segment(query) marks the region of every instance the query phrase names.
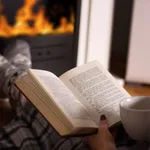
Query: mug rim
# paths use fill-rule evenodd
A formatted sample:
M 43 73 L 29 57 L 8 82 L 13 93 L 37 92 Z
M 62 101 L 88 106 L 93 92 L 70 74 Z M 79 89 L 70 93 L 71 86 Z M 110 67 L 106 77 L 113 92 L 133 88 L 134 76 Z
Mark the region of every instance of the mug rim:
M 129 97 L 125 99 L 122 100 L 119 105 L 121 106 L 119 107 L 123 107 L 121 108 L 132 111 L 141 112 L 145 112 L 145 111 L 149 112 L 150 110 L 150 109 L 142 109 L 144 110 L 140 109 L 136 110 L 138 109 L 129 108 L 125 106 L 123 106 L 123 102 L 128 100 L 132 98 L 139 98 L 137 97 L 144 98 L 149 98 L 150 100 L 150 96 L 133 96 Z

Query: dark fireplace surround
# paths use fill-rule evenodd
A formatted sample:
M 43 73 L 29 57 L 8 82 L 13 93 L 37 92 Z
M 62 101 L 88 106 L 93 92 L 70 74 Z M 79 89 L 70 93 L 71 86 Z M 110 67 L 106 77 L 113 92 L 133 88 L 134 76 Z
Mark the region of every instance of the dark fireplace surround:
M 17 39 L 21 39 L 25 40 L 29 43 L 31 50 L 33 66 L 33 68 L 38 69 L 42 69 L 50 71 L 54 73 L 58 76 L 65 72 L 66 71 L 76 66 L 77 53 L 78 41 L 79 28 L 80 16 L 81 1 L 80 0 L 76 0 L 75 22 L 75 26 L 74 33 L 72 34 L 68 34 L 46 35 L 38 35 L 33 37 L 29 36 L 19 36 L 11 38 L 5 38 L 1 37 L 0 40 L 0 44 L 1 48 L 0 51 L 2 54 L 4 49 L 12 40 Z M 10 2 L 8 9 L 6 6 L 6 10 L 11 12 L 12 11 L 11 9 L 15 8 L 15 0 L 13 0 L 13 4 L 11 0 L 6 0 Z M 47 6 L 46 0 L 42 0 L 44 1 Z M 68 2 L 66 1 L 68 0 L 64 0 L 64 3 Z

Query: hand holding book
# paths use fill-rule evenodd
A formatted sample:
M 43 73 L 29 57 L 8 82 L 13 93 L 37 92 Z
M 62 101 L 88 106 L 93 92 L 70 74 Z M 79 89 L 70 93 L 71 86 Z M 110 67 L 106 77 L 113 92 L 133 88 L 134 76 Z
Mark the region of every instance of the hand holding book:
M 108 122 L 105 116 L 106 115 L 102 115 L 100 119 L 98 131 L 99 132 L 95 135 L 89 136 L 88 139 L 88 143 L 90 147 L 94 150 L 117 150 L 115 145 L 115 141 L 113 136 L 112 135 L 109 131 L 108 126 Z
M 112 75 L 106 70 L 102 67 L 98 61 L 94 61 L 75 68 L 65 73 L 58 78 L 53 74 L 47 71 L 38 70 L 30 69 L 24 77 L 15 83 L 20 90 L 33 104 L 41 113 L 52 125 L 61 135 L 66 135 L 79 134 L 92 133 L 98 128 L 99 124 L 99 116 L 105 114 L 108 119 L 109 128 L 110 127 L 120 121 L 119 108 L 119 104 L 121 100 L 131 96 L 120 86 Z

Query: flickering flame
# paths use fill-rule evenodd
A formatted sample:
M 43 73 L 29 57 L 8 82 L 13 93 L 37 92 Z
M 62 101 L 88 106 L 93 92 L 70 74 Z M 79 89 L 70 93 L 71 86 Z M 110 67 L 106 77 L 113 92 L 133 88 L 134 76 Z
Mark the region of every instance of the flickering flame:
M 69 33 L 73 33 L 74 29 L 74 13 L 71 14 L 71 22 L 68 22 L 67 18 L 63 17 L 60 20 L 60 25 L 56 28 L 53 27 L 53 23 L 48 20 L 45 16 L 45 10 L 44 6 L 41 6 L 41 7 L 38 12 L 39 13 L 34 13 L 32 7 L 36 4 L 37 0 L 24 0 L 24 4 L 16 13 L 15 22 L 13 25 L 9 25 L 6 17 L 4 14 L 0 14 L 0 36 L 5 37 L 11 37 L 21 35 L 28 35 L 32 36 L 36 35 L 55 34 Z M 0 13 L 1 13 L 3 9 L 3 5 L 1 4 L 0 4 Z M 29 23 L 29 21 L 33 23 L 32 27 Z

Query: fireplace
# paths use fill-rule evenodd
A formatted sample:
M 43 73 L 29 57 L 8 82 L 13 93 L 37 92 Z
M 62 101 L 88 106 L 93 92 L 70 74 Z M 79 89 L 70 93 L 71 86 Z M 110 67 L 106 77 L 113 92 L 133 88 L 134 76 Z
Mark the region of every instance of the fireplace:
M 29 44 L 31 48 L 32 60 L 33 64 L 33 68 L 49 70 L 59 76 L 66 71 L 72 68 L 76 65 L 77 50 L 78 40 L 78 35 L 80 15 L 80 7 L 81 3 L 80 0 L 71 0 L 73 1 L 65 0 L 62 1 L 58 0 L 21 0 L 15 1 L 17 0 L 1 0 L 0 7 L 0 39 L 1 53 L 3 53 L 3 50 L 12 39 L 22 39 L 26 40 Z

